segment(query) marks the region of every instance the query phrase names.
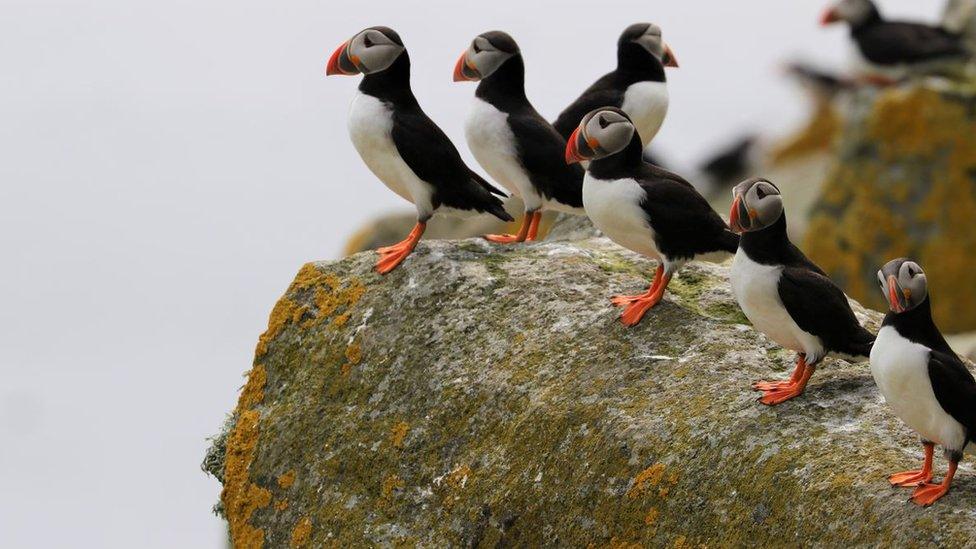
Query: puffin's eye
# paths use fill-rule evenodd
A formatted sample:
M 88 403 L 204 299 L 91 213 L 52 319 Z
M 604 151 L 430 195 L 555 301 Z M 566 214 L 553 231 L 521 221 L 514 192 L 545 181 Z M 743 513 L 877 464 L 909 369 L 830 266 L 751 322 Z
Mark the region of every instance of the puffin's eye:
M 757 196 L 760 200 L 766 197 L 768 195 L 767 194 L 763 189 L 762 185 L 758 185 L 757 188 Z
M 598 120 L 600 125 L 601 129 L 605 129 L 609 124 L 609 122 L 606 117 L 602 116 L 600 116 Z
M 478 46 L 477 42 L 474 42 L 472 45 L 474 53 L 480 53 L 482 50 L 482 48 Z
M 370 38 L 368 34 L 364 36 L 364 45 L 367 49 L 368 48 L 372 47 L 374 44 L 372 40 Z

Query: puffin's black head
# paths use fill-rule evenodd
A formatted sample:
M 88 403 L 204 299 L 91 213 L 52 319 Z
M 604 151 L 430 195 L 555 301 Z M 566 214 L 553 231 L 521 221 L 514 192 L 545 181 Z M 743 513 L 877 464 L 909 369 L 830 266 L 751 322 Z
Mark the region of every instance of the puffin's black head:
M 652 23 L 638 23 L 628 26 L 622 33 L 618 41 L 618 57 L 622 57 L 635 50 L 644 54 L 648 53 L 657 59 L 664 66 L 677 68 L 679 66 L 676 58 L 670 47 L 663 41 L 661 28 L 657 25 Z
M 510 58 L 520 55 L 520 50 L 514 39 L 506 33 L 501 31 L 489 31 L 476 36 L 467 50 L 463 52 L 455 67 L 453 79 L 455 82 L 462 81 L 478 81 L 489 77 Z
M 783 206 L 781 194 L 778 188 L 768 180 L 761 178 L 752 178 L 744 181 L 735 186 L 732 191 L 733 199 L 730 211 L 730 227 L 737 233 L 742 233 L 756 231 L 773 225 L 783 214 Z
M 592 111 L 583 118 L 579 126 L 570 136 L 567 143 L 565 157 L 568 164 L 582 161 L 597 160 L 617 153 L 626 148 L 630 143 L 636 133 L 636 129 L 631 120 L 623 110 L 613 107 L 604 107 Z
M 902 313 L 913 309 L 923 302 L 927 296 L 927 281 L 925 273 L 917 263 L 907 258 L 899 258 L 888 262 L 877 273 L 882 293 L 886 296 L 891 312 Z
M 336 75 L 374 74 L 386 70 L 406 51 L 402 41 L 395 31 L 387 27 L 375 26 L 363 30 L 338 47 L 328 61 L 326 72 L 327 76 Z
M 879 17 L 879 13 L 876 7 L 871 0 L 841 0 L 841 1 L 826 9 L 821 18 L 821 25 L 825 26 L 836 22 L 845 21 L 854 28 L 872 19 Z

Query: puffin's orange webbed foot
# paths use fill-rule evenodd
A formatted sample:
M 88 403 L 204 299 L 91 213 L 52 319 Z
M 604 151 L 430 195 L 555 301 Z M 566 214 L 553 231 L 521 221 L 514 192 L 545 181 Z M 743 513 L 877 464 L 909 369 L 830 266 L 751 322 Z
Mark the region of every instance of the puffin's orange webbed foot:
M 660 295 L 656 293 L 650 296 L 641 296 L 632 303 L 628 305 L 621 315 L 620 319 L 623 324 L 629 327 L 638 324 L 646 313 L 660 302 L 663 296 L 663 290 Z
M 922 485 L 930 482 L 933 477 L 932 472 L 921 469 L 901 472 L 893 474 L 888 477 L 889 482 L 894 486 L 911 487 Z
M 420 239 L 427 225 L 423 222 L 418 222 L 405 240 L 393 245 L 380 248 L 376 251 L 380 254 L 380 258 L 375 267 L 376 271 L 381 274 L 386 274 L 392 271 L 404 261 L 413 251 Z
M 766 390 L 764 395 L 757 400 L 763 404 L 771 406 L 777 405 L 799 396 L 803 393 L 805 388 L 795 383 L 784 387 Z
M 763 391 L 770 391 L 785 388 L 789 386 L 793 382 L 786 380 L 782 381 L 761 381 L 755 382 L 752 386 L 754 390 Z
M 632 295 L 617 295 L 610 298 L 611 303 L 616 306 L 628 306 L 644 298 L 650 297 L 651 293 L 650 291 L 644 294 Z
M 914 503 L 921 506 L 929 506 L 949 492 L 949 486 L 944 483 L 940 484 L 925 483 L 919 485 L 914 491 L 910 499 Z
M 525 239 L 524 235 L 503 234 L 487 234 L 483 236 L 484 239 L 494 243 L 507 244 L 524 242 Z

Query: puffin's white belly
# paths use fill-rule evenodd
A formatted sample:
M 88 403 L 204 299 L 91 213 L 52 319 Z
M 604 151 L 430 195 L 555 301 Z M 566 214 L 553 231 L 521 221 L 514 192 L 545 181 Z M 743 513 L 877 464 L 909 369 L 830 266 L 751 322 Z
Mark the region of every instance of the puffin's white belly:
M 635 252 L 657 259 L 662 259 L 654 240 L 655 234 L 647 219 L 647 215 L 640 205 L 646 198 L 646 193 L 633 179 L 601 180 L 595 178 L 587 172 L 584 179 L 583 190 L 583 202 L 585 211 L 595 226 L 614 242 Z
M 633 120 L 645 147 L 649 145 L 660 129 L 666 116 L 669 102 L 667 86 L 666 82 L 639 82 L 629 86 L 625 92 L 621 108 Z
M 793 351 L 806 354 L 809 361 L 819 360 L 824 354 L 823 346 L 819 338 L 801 329 L 788 313 L 779 296 L 778 285 L 783 268 L 780 266 L 764 265 L 754 261 L 740 248 L 735 255 L 731 270 L 731 283 L 733 292 L 741 309 L 756 329 L 762 332 L 778 344 Z
M 882 395 L 895 414 L 924 438 L 954 450 L 962 451 L 966 443 L 965 428 L 943 409 L 936 398 L 928 373 L 929 348 L 902 337 L 893 326 L 885 326 L 880 330 L 871 352 L 870 359 L 871 372 Z
M 367 166 L 387 187 L 403 198 L 415 204 L 421 217 L 433 215 L 432 197 L 433 187 L 419 178 L 401 157 L 392 139 L 392 131 L 393 123 L 391 107 L 374 97 L 358 92 L 350 107 L 348 122 L 349 133 L 353 144 Z

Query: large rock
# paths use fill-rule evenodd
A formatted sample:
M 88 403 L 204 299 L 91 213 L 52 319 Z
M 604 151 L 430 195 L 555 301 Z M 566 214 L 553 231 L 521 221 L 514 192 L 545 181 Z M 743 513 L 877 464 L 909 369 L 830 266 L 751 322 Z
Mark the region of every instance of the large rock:
M 826 360 L 804 397 L 773 409 L 758 404 L 749 384 L 760 378 L 788 376 L 794 358 L 749 327 L 729 293 L 727 264 L 690 263 L 672 283 L 666 299 L 634 329 L 623 328 L 607 298 L 611 293 L 643 291 L 654 265 L 601 239 L 497 247 L 480 240 L 423 243 L 405 264 L 385 278 L 373 273 L 374 253 L 305 265 L 273 310 L 233 417 L 210 451 L 204 466 L 224 483 L 221 506 L 237 547 L 472 546 L 537 546 L 612 547 L 716 545 L 964 545 L 976 535 L 976 478 L 965 464 L 950 495 L 930 509 L 907 503 L 908 490 L 889 487 L 886 474 L 918 465 L 922 452 L 912 433 L 883 406 L 866 365 Z M 881 315 L 856 307 L 859 318 L 875 329 Z
M 876 291 L 875 271 L 888 260 L 900 256 L 913 256 L 925 267 L 933 293 L 941 297 L 934 302 L 936 319 L 947 331 L 958 332 L 976 329 L 976 254 L 976 160 L 976 81 L 968 84 L 922 83 L 879 91 L 862 90 L 854 97 L 833 164 L 822 193 L 812 213 L 804 248 L 852 296 L 878 308 L 882 306 L 881 294 Z

